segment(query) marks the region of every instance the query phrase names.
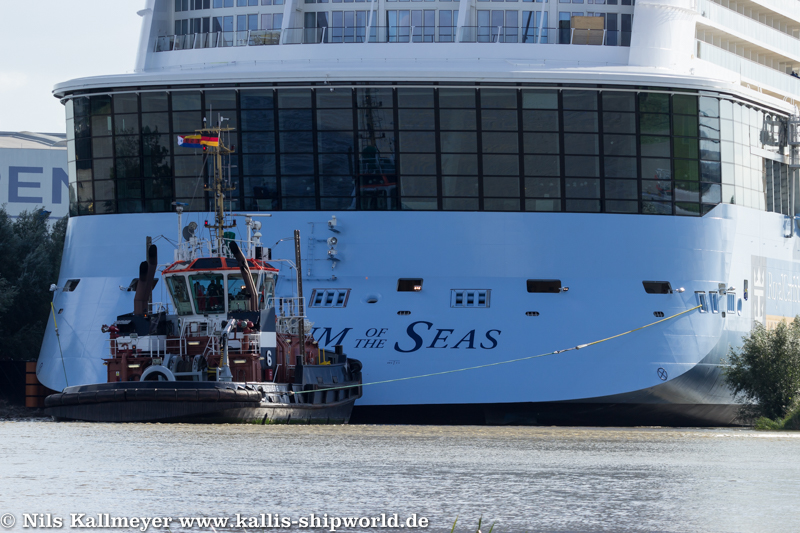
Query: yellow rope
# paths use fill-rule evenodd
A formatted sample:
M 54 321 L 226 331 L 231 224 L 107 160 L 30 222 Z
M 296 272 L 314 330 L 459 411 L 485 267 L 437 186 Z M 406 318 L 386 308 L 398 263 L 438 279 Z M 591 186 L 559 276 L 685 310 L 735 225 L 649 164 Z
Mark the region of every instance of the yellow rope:
M 389 383 L 455 373 L 464 371 L 473 370 L 512 363 L 548 356 L 581 349 L 627 335 L 675 318 L 702 307 L 698 305 L 684 311 L 643 326 L 603 339 L 561 350 L 514 359 L 475 366 L 433 373 L 360 384 L 305 391 L 290 392 L 290 394 L 300 394 L 307 393 L 322 392 Z

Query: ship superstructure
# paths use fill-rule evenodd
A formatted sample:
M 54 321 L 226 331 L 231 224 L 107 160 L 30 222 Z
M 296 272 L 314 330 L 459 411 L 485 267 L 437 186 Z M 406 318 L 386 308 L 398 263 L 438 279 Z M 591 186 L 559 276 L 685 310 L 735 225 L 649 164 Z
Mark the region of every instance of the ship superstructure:
M 228 169 L 236 188 L 226 196 L 227 211 L 270 212 L 270 234 L 284 237 L 263 246 L 281 251 L 296 227 L 302 227 L 308 313 L 321 347 L 341 346 L 364 362 L 364 383 L 497 362 L 595 341 L 701 304 L 701 309 L 654 328 L 589 349 L 518 364 L 365 388 L 353 419 L 509 423 L 733 423 L 736 409 L 720 375 L 720 360 L 757 321 L 771 326 L 800 312 L 796 213 L 800 140 L 797 105 L 800 95 L 800 1 L 700 1 L 446 2 L 240 0 L 147 1 L 135 73 L 71 80 L 54 88 L 66 106 L 72 217 L 54 307 L 59 315 L 64 367 L 53 330 L 46 333 L 38 368 L 39 380 L 53 389 L 103 376 L 101 324 L 130 307 L 129 279 L 119 278 L 120 265 L 140 261 L 148 237 L 155 242 L 174 232 L 173 202 L 185 204 L 184 218 L 204 225 L 216 199 L 204 190 L 210 167 L 203 151 L 179 146 L 176 139 L 221 118 L 235 131 Z M 291 298 L 296 274 L 284 265 L 275 294 Z

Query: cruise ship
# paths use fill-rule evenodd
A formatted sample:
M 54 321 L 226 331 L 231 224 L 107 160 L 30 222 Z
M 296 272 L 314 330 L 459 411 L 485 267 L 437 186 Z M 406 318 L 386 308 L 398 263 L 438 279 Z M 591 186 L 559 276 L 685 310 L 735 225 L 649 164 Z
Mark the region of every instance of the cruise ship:
M 51 388 L 106 381 L 107 338 L 100 329 L 133 308 L 132 282 L 149 243 L 158 245 L 161 262 L 169 263 L 184 234 L 174 210 L 181 206 L 183 226 L 194 222 L 200 232 L 213 217 L 213 202 L 205 188 L 210 172 L 204 151 L 180 145 L 177 139 L 212 124 L 231 128 L 227 211 L 238 220 L 237 239 L 256 228 L 262 244 L 248 252 L 261 258 L 294 258 L 293 230 L 301 231 L 302 277 L 313 335 L 325 350 L 338 345 L 363 362 L 364 394 L 355 407 L 352 422 L 387 423 L 667 425 L 736 425 L 738 405 L 723 381 L 724 359 L 757 322 L 769 327 L 800 314 L 800 237 L 797 227 L 800 129 L 800 0 L 146 0 L 134 71 L 66 81 L 52 91 L 66 107 L 70 217 L 60 277 L 54 291 L 54 317 L 44 337 L 37 369 L 40 382 Z M 278 262 L 277 296 L 296 297 L 297 273 L 290 262 Z M 152 298 L 175 312 L 162 282 Z M 650 324 L 654 325 L 598 344 L 587 345 Z

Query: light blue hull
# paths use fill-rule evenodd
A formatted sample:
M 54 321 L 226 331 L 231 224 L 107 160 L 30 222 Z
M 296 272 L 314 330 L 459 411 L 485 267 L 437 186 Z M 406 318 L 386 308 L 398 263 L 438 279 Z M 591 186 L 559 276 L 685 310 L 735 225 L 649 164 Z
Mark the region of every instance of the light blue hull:
M 278 212 L 262 222 L 265 247 L 300 230 L 303 238 L 304 293 L 308 299 L 314 289 L 351 289 L 345 308 L 308 308 L 317 339 L 326 349 L 342 343 L 346 353 L 362 361 L 364 383 L 446 371 L 551 352 L 602 339 L 654 322 L 656 311 L 667 317 L 698 305 L 697 291 L 717 291 L 721 283 L 735 289 L 736 310 L 719 313 L 694 311 L 655 326 L 587 348 L 510 364 L 365 387 L 359 406 L 524 404 L 537 402 L 596 401 L 609 396 L 616 402 L 729 406 L 734 402 L 721 380 L 719 362 L 750 331 L 753 321 L 779 316 L 794 317 L 800 310 L 800 238 L 784 236 L 784 216 L 723 203 L 704 217 L 548 213 L 386 212 Z M 145 255 L 145 239 L 150 235 L 159 248 L 159 263 L 171 263 L 177 229 L 175 214 L 135 214 L 70 218 L 59 286 L 71 279 L 82 280 L 74 292 L 57 292 L 55 300 L 64 366 L 51 320 L 46 332 L 37 368 L 40 381 L 56 391 L 69 386 L 106 381 L 102 358 L 109 350 L 100 326 L 133 309 L 133 293 L 119 290 L 129 285 Z M 451 291 L 456 289 L 491 290 L 488 308 L 451 308 Z M 527 293 L 527 279 L 558 279 L 570 290 L 557 294 Z M 281 268 L 278 296 L 290 296 L 296 277 L 286 263 L 274 263 Z M 669 281 L 678 294 L 646 294 L 643 280 Z M 397 292 L 398 278 L 423 278 L 420 292 Z M 273 248 L 273 258 L 293 257 L 292 243 L 283 242 Z M 327 237 L 337 236 L 338 262 L 329 261 Z M 209 216 L 190 212 L 182 221 L 203 223 Z M 152 300 L 167 301 L 164 284 L 159 282 Z M 327 222 L 334 213 L 338 220 L 336 235 L 328 229 Z M 745 279 L 749 285 L 748 299 L 743 299 Z

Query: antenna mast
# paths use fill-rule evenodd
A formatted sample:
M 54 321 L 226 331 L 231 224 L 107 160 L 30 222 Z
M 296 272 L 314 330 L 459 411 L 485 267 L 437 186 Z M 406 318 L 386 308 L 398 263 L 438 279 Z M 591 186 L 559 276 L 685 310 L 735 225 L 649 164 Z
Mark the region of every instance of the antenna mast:
M 222 132 L 230 132 L 235 130 L 229 127 L 222 128 L 221 124 L 225 119 L 220 116 L 216 127 L 195 130 L 201 135 L 203 145 L 211 147 L 211 153 L 214 159 L 213 172 L 213 181 L 211 186 L 205 185 L 203 190 L 214 193 L 215 224 L 209 229 L 216 235 L 212 236 L 216 242 L 216 253 L 220 257 L 225 255 L 223 250 L 224 230 L 235 226 L 235 224 L 226 223 L 224 212 L 225 193 L 236 189 L 236 187 L 224 182 L 223 177 L 222 157 L 234 154 L 234 147 L 225 146 L 222 137 Z

